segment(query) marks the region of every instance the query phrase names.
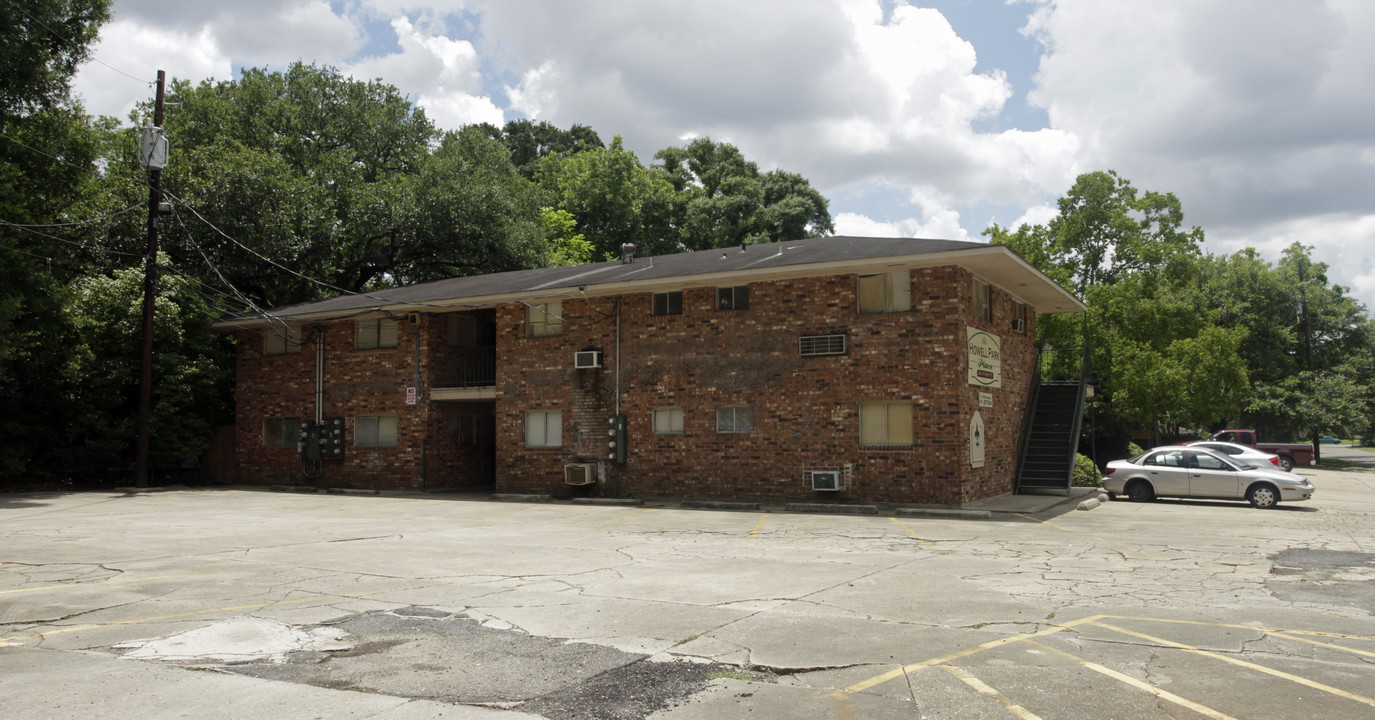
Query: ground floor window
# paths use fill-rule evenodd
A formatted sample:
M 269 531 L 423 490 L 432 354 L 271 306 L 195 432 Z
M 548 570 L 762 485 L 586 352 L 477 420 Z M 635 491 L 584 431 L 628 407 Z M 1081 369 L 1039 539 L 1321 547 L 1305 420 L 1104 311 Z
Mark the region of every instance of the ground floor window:
M 398 418 L 393 415 L 380 415 L 376 416 L 359 416 L 354 419 L 354 447 L 393 447 L 397 445 L 398 429 Z
M 263 425 L 263 441 L 264 447 L 277 449 L 286 448 L 295 448 L 299 439 L 300 425 L 300 419 L 296 417 L 287 417 L 283 418 L 264 418 Z
M 682 434 L 684 426 L 684 415 L 683 408 L 669 407 L 667 408 L 656 408 L 653 412 L 653 433 L 658 434 Z
M 726 407 L 717 409 L 717 433 L 749 433 L 751 426 L 750 409 L 746 407 Z
M 526 446 L 533 448 L 557 448 L 562 446 L 562 413 L 558 411 L 533 411 L 526 413 Z
M 889 446 L 911 446 L 913 442 L 912 402 L 896 402 L 894 403 L 861 403 L 860 408 L 860 441 L 862 445 Z

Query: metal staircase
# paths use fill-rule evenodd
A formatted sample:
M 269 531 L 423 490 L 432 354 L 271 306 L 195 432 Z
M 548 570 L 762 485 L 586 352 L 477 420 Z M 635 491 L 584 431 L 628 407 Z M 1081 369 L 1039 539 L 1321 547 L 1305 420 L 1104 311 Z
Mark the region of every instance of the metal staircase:
M 1049 489 L 1069 492 L 1078 448 L 1089 369 L 1087 349 L 1081 351 L 1077 369 L 1068 362 L 1068 351 L 1043 349 L 1039 353 L 1023 430 L 1021 452 L 1017 480 L 1017 492 Z M 1078 378 L 1060 379 L 1077 371 Z

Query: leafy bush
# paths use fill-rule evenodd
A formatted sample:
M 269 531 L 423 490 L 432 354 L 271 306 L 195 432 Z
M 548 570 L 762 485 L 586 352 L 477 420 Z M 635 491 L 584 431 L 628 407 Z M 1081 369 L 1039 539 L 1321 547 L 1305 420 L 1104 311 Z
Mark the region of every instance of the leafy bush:
M 1082 454 L 1077 454 L 1072 477 L 1072 485 L 1076 487 L 1101 487 L 1101 474 L 1097 466 L 1091 458 Z
M 1127 457 L 1135 457 L 1143 453 L 1145 451 L 1140 446 L 1133 442 L 1128 442 L 1128 453 Z

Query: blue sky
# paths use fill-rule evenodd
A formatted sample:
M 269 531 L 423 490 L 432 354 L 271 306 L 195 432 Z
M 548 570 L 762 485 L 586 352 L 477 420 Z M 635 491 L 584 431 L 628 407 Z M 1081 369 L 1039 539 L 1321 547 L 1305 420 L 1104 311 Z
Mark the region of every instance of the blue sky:
M 524 117 L 593 127 L 606 141 L 616 134 L 647 163 L 657 150 L 699 135 L 733 143 L 762 166 L 802 173 L 826 195 L 841 233 L 975 239 L 992 223 L 1045 222 L 1078 173 L 1113 168 L 1141 189 L 1175 192 L 1190 224 L 1202 226 L 1211 252 L 1228 253 L 1250 246 L 1272 261 L 1293 241 L 1315 246 L 1315 257 L 1370 307 L 1375 296 L 1375 42 L 1375 5 L 1354 0 L 1054 0 L 693 0 L 247 0 L 225 5 L 156 0 L 114 0 L 114 19 L 103 31 L 96 58 L 131 75 L 152 77 L 157 69 L 188 80 L 232 78 L 244 65 L 280 68 L 295 60 L 333 65 L 360 78 L 380 77 L 401 89 L 443 128 Z M 122 116 L 149 93 L 147 85 L 92 62 L 74 84 L 92 112 Z

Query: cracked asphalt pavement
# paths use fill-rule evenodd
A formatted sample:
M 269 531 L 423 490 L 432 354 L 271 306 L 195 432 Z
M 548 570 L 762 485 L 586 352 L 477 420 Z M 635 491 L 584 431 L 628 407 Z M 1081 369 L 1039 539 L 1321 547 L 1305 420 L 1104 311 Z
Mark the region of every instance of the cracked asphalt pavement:
M 494 502 L 478 496 L 286 494 L 247 489 L 172 490 L 163 492 L 0 495 L 0 707 L 8 717 L 95 718 L 251 717 L 640 719 L 814 718 L 1371 718 L 1375 704 L 1375 469 L 1305 470 L 1319 488 L 1314 501 L 1258 511 L 1247 504 L 1203 501 L 1111 502 L 1085 512 L 1072 502 L 1039 512 L 1000 512 L 988 519 L 694 510 L 652 503 L 643 507 Z

